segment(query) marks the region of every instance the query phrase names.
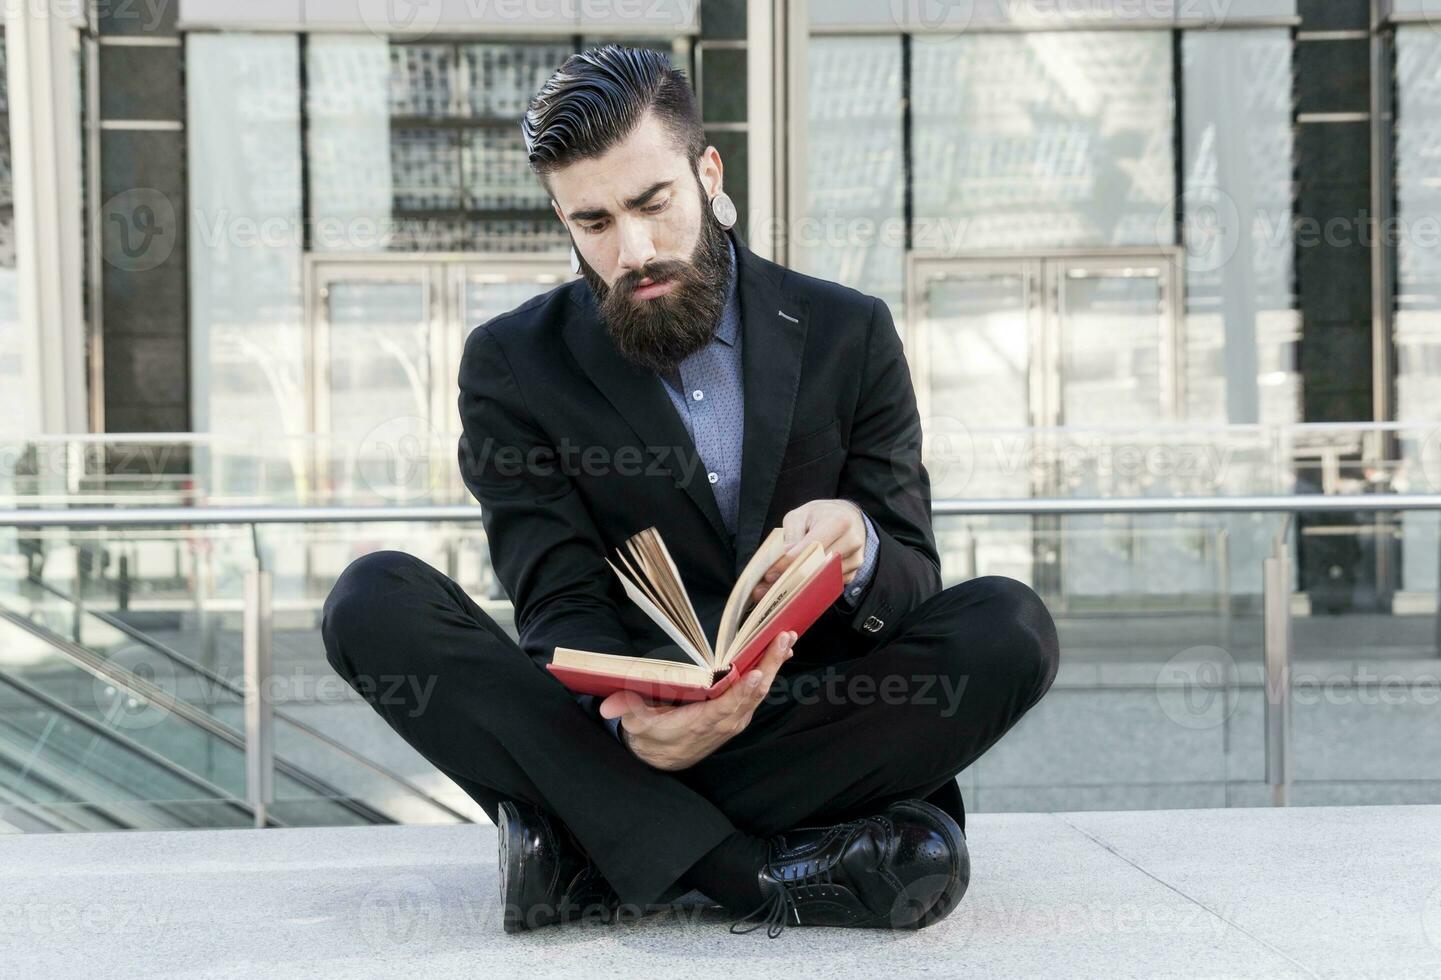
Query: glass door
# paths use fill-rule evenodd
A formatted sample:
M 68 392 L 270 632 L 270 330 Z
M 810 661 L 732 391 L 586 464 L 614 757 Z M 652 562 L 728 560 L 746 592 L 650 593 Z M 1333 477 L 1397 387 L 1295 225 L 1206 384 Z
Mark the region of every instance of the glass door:
M 1046 371 L 1053 409 L 1049 424 L 1067 428 L 1067 452 L 1050 458 L 1081 460 L 1083 465 L 1054 466 L 1044 474 L 1044 495 L 1083 497 L 1169 493 L 1165 474 L 1152 471 L 1153 448 L 1125 431 L 1178 420 L 1182 401 L 1176 360 L 1180 349 L 1175 297 L 1176 267 L 1168 255 L 1061 256 L 1047 262 L 1047 328 L 1054 357 Z M 1058 582 L 1067 600 L 1086 601 L 1089 597 L 1206 594 L 1216 587 L 1202 553 L 1206 545 L 1169 515 L 1084 515 L 1046 520 L 1054 530 Z
M 1175 420 L 1181 403 L 1175 257 L 1169 253 L 1106 252 L 964 258 L 912 255 L 908 270 L 908 323 L 905 339 L 924 430 L 924 459 L 932 480 L 932 499 L 1103 495 L 1111 489 L 1095 482 L 1100 467 L 1061 465 L 1074 454 L 1059 444 L 1059 427 L 1084 444 L 1100 446 L 1118 438 L 1125 427 Z M 1106 517 L 1067 518 L 1064 554 L 1060 518 L 990 518 L 978 544 L 966 530 L 938 530 L 947 582 L 985 572 L 1017 577 L 1057 596 L 1128 587 L 1123 582 L 1091 583 L 1087 570 L 1116 564 L 1097 561 L 1093 549 L 1115 547 L 1116 537 Z M 1143 591 L 1165 561 L 1167 545 L 1138 544 L 1126 527 L 1121 535 L 1125 548 L 1139 548 L 1134 585 Z M 1093 524 L 1095 536 L 1072 531 Z
M 1034 492 L 1028 435 L 1045 415 L 1037 365 L 1043 362 L 1042 262 L 1032 259 L 917 259 L 911 260 L 909 310 L 913 312 L 905 340 L 923 426 L 923 460 L 930 476 L 932 499 L 1030 497 Z M 945 521 L 936 525 L 945 581 L 974 577 L 977 567 L 1033 582 L 1036 541 L 1029 517 L 997 517 L 986 521 L 987 533 L 977 538 Z
M 431 494 L 440 460 L 432 451 L 438 432 L 444 365 L 437 341 L 443 334 L 442 287 L 433 264 L 417 262 L 350 262 L 316 264 L 314 281 L 317 316 L 313 323 L 311 390 L 321 497 L 340 503 L 414 502 Z

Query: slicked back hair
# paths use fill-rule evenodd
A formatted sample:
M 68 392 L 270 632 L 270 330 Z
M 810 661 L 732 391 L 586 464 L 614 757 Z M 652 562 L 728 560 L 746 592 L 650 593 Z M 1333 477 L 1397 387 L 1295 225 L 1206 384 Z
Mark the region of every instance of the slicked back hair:
M 611 44 L 570 56 L 532 98 L 521 122 L 530 168 L 542 178 L 579 160 L 598 157 L 628 137 L 647 111 L 653 112 L 674 137 L 678 147 L 693 167 L 707 145 L 693 94 L 683 72 L 673 67 L 663 53 Z

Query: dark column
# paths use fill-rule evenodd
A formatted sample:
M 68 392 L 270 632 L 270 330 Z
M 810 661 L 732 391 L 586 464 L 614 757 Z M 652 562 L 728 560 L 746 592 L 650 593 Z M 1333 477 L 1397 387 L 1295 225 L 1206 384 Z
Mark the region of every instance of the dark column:
M 696 53 L 696 83 L 708 140 L 719 151 L 725 168 L 724 183 L 739 212 L 738 229 L 744 238 L 748 237 L 747 95 L 746 0 L 706 0 L 701 9 L 701 32 Z
M 1373 339 L 1371 246 L 1376 230 L 1372 217 L 1370 142 L 1370 5 L 1368 0 L 1302 0 L 1297 5 L 1302 18 L 1295 51 L 1295 99 L 1298 116 L 1296 261 L 1298 297 L 1302 320 L 1299 368 L 1303 387 L 1303 420 L 1309 422 L 1367 422 L 1374 419 Z M 1373 538 L 1344 534 L 1300 538 L 1300 584 L 1319 611 L 1375 607 L 1377 574 Z M 1371 521 L 1370 515 L 1303 516 L 1297 528 L 1328 526 L 1359 527 Z
M 177 3 L 99 5 L 100 176 L 101 302 L 100 316 L 104 363 L 104 430 L 110 432 L 189 431 L 190 415 L 186 226 L 187 203 L 183 52 L 175 26 Z

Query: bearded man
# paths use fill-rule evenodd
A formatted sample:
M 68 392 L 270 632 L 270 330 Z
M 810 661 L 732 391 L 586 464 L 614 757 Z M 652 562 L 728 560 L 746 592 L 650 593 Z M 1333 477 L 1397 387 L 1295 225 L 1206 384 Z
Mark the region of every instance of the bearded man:
M 345 569 L 324 606 L 322 630 L 329 661 L 402 737 L 476 799 L 498 826 L 502 922 L 508 932 L 699 894 L 774 935 L 787 924 L 917 929 L 941 920 L 957 905 L 970 877 L 957 777 L 1049 690 L 1060 657 L 1054 624 L 1036 593 L 1014 579 L 988 575 L 942 589 L 915 398 L 899 335 L 884 302 L 837 284 L 797 274 L 754 255 L 737 236 L 718 151 L 707 144 L 687 80 L 656 52 L 609 46 L 570 57 L 533 98 L 522 123 L 530 163 L 570 236 L 581 276 L 472 331 L 459 373 L 460 465 L 481 510 L 494 570 L 514 605 L 518 645 L 447 575 L 400 551 L 366 554 Z M 748 676 L 711 701 L 652 705 L 630 691 L 597 699 L 571 694 L 542 668 L 558 645 L 628 655 L 674 655 L 674 646 L 624 594 L 605 560 L 628 536 L 653 525 L 669 545 L 704 629 L 713 638 L 729 589 L 768 529 L 781 525 L 791 546 L 754 591 L 757 599 L 810 541 L 843 555 L 844 592 L 800 638 L 783 632 Z M 399 674 L 424 683 L 380 686 L 375 678 Z

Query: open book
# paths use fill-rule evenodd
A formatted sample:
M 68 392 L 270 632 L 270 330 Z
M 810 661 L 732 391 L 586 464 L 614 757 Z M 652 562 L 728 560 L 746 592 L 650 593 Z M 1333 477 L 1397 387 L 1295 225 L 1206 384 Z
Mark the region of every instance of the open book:
M 772 530 L 743 569 L 723 609 L 714 646 L 709 644 L 675 565 L 658 532 L 652 526 L 625 541 L 625 553 L 617 552 L 622 568 L 608 561 L 629 596 L 676 644 L 694 663 L 592 652 L 558 646 L 547 669 L 573 692 L 605 696 L 626 688 L 655 701 L 693 701 L 717 697 L 757 662 L 776 635 L 783 631 L 804 632 L 842 592 L 841 554 L 827 552 L 819 542 L 810 542 L 770 587 L 758 603 L 750 604 L 749 597 L 766 572 L 787 549 L 780 526 Z

